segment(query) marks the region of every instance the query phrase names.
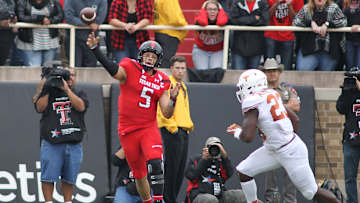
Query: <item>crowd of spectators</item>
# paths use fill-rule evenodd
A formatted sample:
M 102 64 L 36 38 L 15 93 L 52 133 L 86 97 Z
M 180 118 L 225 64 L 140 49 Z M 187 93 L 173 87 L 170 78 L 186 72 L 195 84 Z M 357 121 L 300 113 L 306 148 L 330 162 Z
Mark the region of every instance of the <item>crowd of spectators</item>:
M 268 58 L 277 58 L 278 62 L 284 64 L 285 70 L 324 70 L 328 71 L 348 69 L 360 66 L 360 35 L 359 31 L 360 27 L 360 0 L 338 0 L 334 2 L 329 0 L 256 0 L 204 0 L 202 5 L 198 13 L 190 24 L 204 26 L 211 25 L 268 26 L 295 26 L 312 28 L 312 32 L 274 31 L 230 31 L 229 68 L 236 69 L 258 68 L 260 64 Z M 75 57 L 75 67 L 93 67 L 97 65 L 95 58 L 85 45 L 86 36 L 92 31 L 98 32 L 100 24 L 108 23 L 121 29 L 107 32 L 107 49 L 115 61 L 120 61 L 123 57 L 136 58 L 139 45 L 150 38 L 150 32 L 155 32 L 155 38 L 164 48 L 164 62 L 162 67 L 169 68 L 169 58 L 176 54 L 178 46 L 189 32 L 181 30 L 141 30 L 149 24 L 160 25 L 183 26 L 188 24 L 183 14 L 178 0 L 167 1 L 157 0 L 153 2 L 144 0 L 97 0 L 91 1 L 81 0 L 77 1 L 65 0 L 0 0 L 0 35 L 1 44 L 0 65 L 11 65 L 42 66 L 46 61 L 53 60 L 59 52 L 59 47 L 65 47 L 66 56 L 69 57 L 69 29 L 65 33 L 63 41 L 57 29 L 37 28 L 9 28 L 10 23 L 25 22 L 46 25 L 60 23 L 66 23 L 78 26 L 86 26 L 90 29 L 76 30 Z M 195 35 L 192 56 L 195 69 L 209 69 L 222 67 L 224 33 L 220 30 L 196 30 Z M 97 14 L 95 22 L 89 25 L 84 24 L 81 20 L 79 14 L 84 7 L 91 7 L 95 9 Z M 353 32 L 328 32 L 328 28 L 337 28 L 351 26 Z

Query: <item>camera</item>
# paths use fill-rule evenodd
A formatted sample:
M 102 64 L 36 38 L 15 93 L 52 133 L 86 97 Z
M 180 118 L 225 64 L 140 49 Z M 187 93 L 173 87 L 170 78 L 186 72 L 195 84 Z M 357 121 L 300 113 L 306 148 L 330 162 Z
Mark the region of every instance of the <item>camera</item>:
M 61 68 L 59 67 L 61 66 L 53 65 L 52 67 L 46 66 L 42 67 L 42 71 L 41 78 L 45 77 L 46 78 L 47 78 L 46 84 L 50 86 L 51 87 L 59 87 L 63 86 L 63 82 L 62 79 L 64 79 L 66 81 L 70 80 L 70 73 L 68 70 Z
M 217 157 L 220 153 L 220 147 L 217 145 L 209 145 L 207 146 L 208 150 L 208 151 L 211 157 Z
M 357 89 L 356 81 L 355 77 L 356 78 L 360 81 L 360 69 L 357 67 L 353 67 L 348 71 L 344 73 L 344 89 L 346 90 L 353 89 Z

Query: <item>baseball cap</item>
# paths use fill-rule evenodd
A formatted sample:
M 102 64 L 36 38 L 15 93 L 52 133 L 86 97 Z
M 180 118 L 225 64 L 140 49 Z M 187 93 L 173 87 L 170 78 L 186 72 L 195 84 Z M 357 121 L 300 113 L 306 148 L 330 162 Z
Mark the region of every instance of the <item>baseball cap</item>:
M 218 143 L 222 144 L 221 140 L 219 139 L 221 138 L 215 137 L 209 137 L 206 141 L 205 145 L 208 146 L 214 143 Z
M 263 71 L 268 70 L 274 70 L 276 69 L 280 71 L 281 72 L 283 71 L 284 67 L 284 65 L 282 64 L 278 64 L 275 58 L 267 58 L 264 63 L 264 65 L 259 67 L 259 69 Z

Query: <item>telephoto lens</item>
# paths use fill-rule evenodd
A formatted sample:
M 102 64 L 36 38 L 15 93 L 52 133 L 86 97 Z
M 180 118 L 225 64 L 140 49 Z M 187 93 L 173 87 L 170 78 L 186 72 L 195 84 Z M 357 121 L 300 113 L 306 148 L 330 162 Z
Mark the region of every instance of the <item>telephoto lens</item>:
M 219 155 L 220 154 L 220 150 L 219 146 L 215 145 L 212 145 L 208 146 L 208 149 L 210 156 L 215 157 Z

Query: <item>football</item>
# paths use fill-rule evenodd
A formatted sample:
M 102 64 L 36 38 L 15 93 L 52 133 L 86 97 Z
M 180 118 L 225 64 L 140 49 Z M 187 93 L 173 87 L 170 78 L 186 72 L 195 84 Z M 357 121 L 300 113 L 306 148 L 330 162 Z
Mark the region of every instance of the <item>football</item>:
M 88 7 L 83 8 L 80 12 L 80 18 L 82 21 L 83 22 L 88 25 L 92 24 L 95 20 L 96 18 L 96 13 L 94 8 Z

